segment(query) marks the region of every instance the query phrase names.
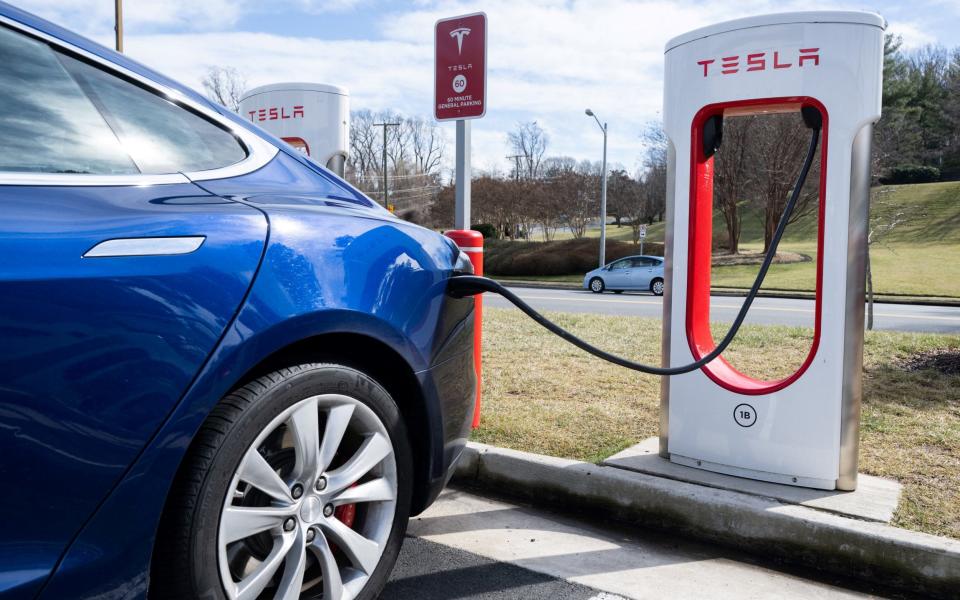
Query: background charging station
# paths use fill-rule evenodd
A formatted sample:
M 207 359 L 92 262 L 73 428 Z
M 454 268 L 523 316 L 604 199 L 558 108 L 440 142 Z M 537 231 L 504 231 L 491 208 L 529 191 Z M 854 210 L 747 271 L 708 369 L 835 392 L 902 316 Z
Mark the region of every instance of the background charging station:
M 862 369 L 865 269 L 868 217 L 872 125 L 880 117 L 884 20 L 872 13 L 830 11 L 780 14 L 736 20 L 693 31 L 670 40 L 666 48 L 664 127 L 669 143 L 663 349 L 663 365 L 685 365 L 709 353 L 716 346 L 709 329 L 712 237 L 713 158 L 704 153 L 704 131 L 712 125 L 711 117 L 776 112 L 799 112 L 802 107 L 815 107 L 822 117 L 816 297 L 813 342 L 805 362 L 795 373 L 776 381 L 760 381 L 738 371 L 721 356 L 697 371 L 662 379 L 660 453 L 676 463 L 732 475 L 813 488 L 851 490 L 856 488 Z
M 239 114 L 278 137 L 342 177 L 349 153 L 349 123 L 350 117 L 349 94 L 345 87 L 323 84 L 295 82 L 273 84 L 257 87 L 244 94 L 240 102 Z

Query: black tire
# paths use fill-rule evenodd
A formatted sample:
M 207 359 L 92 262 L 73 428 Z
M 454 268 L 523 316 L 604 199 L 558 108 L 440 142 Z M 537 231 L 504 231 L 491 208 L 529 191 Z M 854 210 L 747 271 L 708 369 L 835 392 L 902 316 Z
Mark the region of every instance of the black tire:
M 386 427 L 394 451 L 398 480 L 396 511 L 382 557 L 358 599 L 374 600 L 386 583 L 401 548 L 409 517 L 413 478 L 412 457 L 407 430 L 394 400 L 380 384 L 359 370 L 335 364 L 304 364 L 278 370 L 248 383 L 224 397 L 208 417 L 194 439 L 172 487 L 161 523 L 151 574 L 151 599 L 185 599 L 224 600 L 226 596 L 220 576 L 217 555 L 217 541 L 221 509 L 232 478 L 245 451 L 276 416 L 295 403 L 315 395 L 334 393 L 351 397 L 368 406 Z M 323 591 L 313 587 L 305 598 Z
M 650 288 L 651 293 L 657 296 L 663 296 L 663 290 L 664 280 L 661 278 L 656 278 L 651 281 Z
M 603 280 L 599 277 L 595 277 L 590 280 L 589 285 L 590 290 L 595 293 L 602 293 L 605 289 L 605 285 Z

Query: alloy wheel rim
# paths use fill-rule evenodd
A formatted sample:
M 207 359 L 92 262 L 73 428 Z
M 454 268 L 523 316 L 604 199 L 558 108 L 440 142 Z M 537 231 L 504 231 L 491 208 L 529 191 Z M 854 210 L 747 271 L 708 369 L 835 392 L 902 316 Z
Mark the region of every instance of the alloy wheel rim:
M 657 294 L 661 294 L 663 291 L 663 285 L 664 285 L 662 281 L 658 281 L 654 283 L 654 293 Z
M 600 291 L 601 287 L 601 283 L 600 280 L 596 279 L 592 281 L 592 289 L 595 291 Z
M 369 407 L 353 398 L 335 393 L 306 398 L 287 408 L 268 425 L 246 451 L 232 478 L 221 511 L 217 543 L 220 577 L 228 599 L 251 600 L 259 598 L 296 599 L 309 590 L 312 597 L 322 591 L 324 600 L 350 600 L 360 593 L 381 560 L 395 517 L 398 482 L 395 455 L 386 427 Z M 338 518 L 337 508 L 350 505 L 356 506 L 356 520 L 349 525 Z

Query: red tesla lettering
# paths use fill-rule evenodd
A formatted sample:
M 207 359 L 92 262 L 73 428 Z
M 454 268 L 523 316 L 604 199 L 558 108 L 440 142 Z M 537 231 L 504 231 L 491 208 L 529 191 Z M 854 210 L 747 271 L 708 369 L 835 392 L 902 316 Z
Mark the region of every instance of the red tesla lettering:
M 255 110 L 253 111 L 249 111 L 250 119 L 252 121 L 256 120 L 255 119 L 256 112 Z
M 735 73 L 739 71 L 739 56 L 733 56 L 731 57 L 726 57 L 722 58 L 721 67 L 724 69 L 720 72 L 723 74 L 731 74 Z
M 266 116 L 267 112 L 266 109 L 259 109 L 258 112 L 258 121 L 262 121 L 266 120 Z
M 304 108 L 301 104 L 300 106 L 294 106 L 293 109 L 293 117 L 295 118 L 299 116 L 300 118 L 304 117 Z
M 812 62 L 812 66 L 819 66 L 819 48 L 800 48 L 797 55 L 799 60 L 795 63 L 787 62 L 781 62 L 780 51 L 772 51 L 772 69 L 784 69 L 794 67 L 803 67 L 805 62 Z M 704 59 L 696 62 L 703 68 L 703 76 L 707 77 L 709 73 L 709 66 L 719 60 L 722 74 L 726 75 L 738 73 L 741 69 L 741 63 L 740 54 L 716 59 Z M 745 55 L 743 71 L 765 71 L 768 67 L 767 52 L 753 52 Z
M 792 67 L 792 63 L 779 63 L 779 52 L 774 52 L 774 56 L 773 61 L 774 65 L 773 66 L 774 69 L 780 69 Z
M 766 66 L 765 57 L 764 59 L 765 53 L 755 53 L 747 55 L 747 64 L 748 66 L 747 71 L 752 71 L 765 70 Z
M 278 111 L 276 107 L 271 107 L 269 110 L 269 119 L 272 120 L 277 120 L 278 118 Z
M 798 66 L 802 67 L 805 60 L 812 60 L 815 67 L 819 65 L 819 53 L 818 55 L 819 48 L 808 48 L 806 49 L 799 49 L 800 55 L 798 62 Z
M 696 63 L 703 66 L 703 76 L 707 78 L 708 72 L 708 66 L 716 61 L 713 59 L 706 60 L 701 60 Z

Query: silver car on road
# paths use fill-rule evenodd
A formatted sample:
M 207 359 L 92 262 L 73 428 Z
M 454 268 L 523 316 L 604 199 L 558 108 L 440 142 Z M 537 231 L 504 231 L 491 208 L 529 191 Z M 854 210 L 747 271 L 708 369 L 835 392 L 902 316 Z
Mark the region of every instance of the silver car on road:
M 659 296 L 663 294 L 664 284 L 664 265 L 662 257 L 639 255 L 622 258 L 589 272 L 584 276 L 583 287 L 595 293 L 601 293 L 607 290 L 619 293 L 628 290 L 636 290 L 649 291 L 655 295 Z

